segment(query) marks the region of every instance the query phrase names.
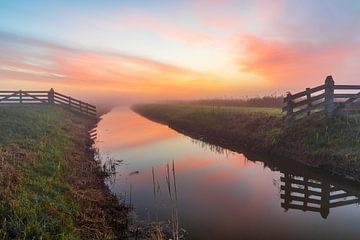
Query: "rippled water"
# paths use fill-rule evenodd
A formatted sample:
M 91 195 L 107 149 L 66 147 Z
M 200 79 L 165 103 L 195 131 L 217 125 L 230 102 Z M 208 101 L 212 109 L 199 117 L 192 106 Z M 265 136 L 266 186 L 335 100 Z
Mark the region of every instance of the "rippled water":
M 360 194 L 360 184 L 353 183 L 292 162 L 277 159 L 267 160 L 230 151 L 198 141 L 178 133 L 165 126 L 148 120 L 125 108 L 116 108 L 104 116 L 98 127 L 97 147 L 103 160 L 124 160 L 121 165 L 116 166 L 116 175 L 109 179 L 109 186 L 122 200 L 132 204 L 138 220 L 163 221 L 170 220 L 177 216 L 180 227 L 187 230 L 192 239 L 267 239 L 271 238 L 286 239 L 358 239 L 360 235 L 360 210 L 358 206 Z

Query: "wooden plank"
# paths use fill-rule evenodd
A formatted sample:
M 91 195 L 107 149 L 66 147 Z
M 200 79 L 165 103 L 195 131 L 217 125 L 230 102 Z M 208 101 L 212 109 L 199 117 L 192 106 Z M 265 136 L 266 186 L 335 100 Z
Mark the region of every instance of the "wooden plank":
M 69 105 L 69 99 L 64 99 L 63 97 L 55 96 L 55 100 L 59 103 L 66 105 Z M 72 98 L 71 99 L 71 105 L 72 107 L 76 106 L 74 107 L 80 108 L 80 104 Z M 96 113 L 96 107 L 92 108 L 93 107 L 88 107 L 89 112 Z M 83 107 L 85 111 L 85 107 L 83 105 Z
M 21 103 L 19 101 L 17 102 L 6 103 L 4 102 L 5 103 L 0 103 L 0 105 L 12 105 L 10 106 L 15 105 L 34 105 L 45 104 L 43 103 L 32 101 L 28 101 Z
M 357 99 L 355 98 L 360 98 L 360 95 L 358 94 L 334 94 L 334 98 L 353 98 Z
M 55 96 L 56 97 L 60 98 L 64 100 L 66 99 L 66 101 L 69 97 L 70 96 L 66 96 L 62 94 L 58 94 L 56 91 Z M 72 104 L 75 103 L 73 104 L 78 104 L 82 103 L 86 104 L 85 103 L 77 99 L 73 98 L 71 98 Z
M 5 97 L 14 96 L 14 94 L 0 94 L 0 97 Z
M 322 94 L 312 97 L 309 99 L 307 99 L 297 102 L 294 103 L 293 107 L 296 108 L 300 107 L 304 105 L 309 105 L 307 104 L 312 103 L 319 100 L 323 99 L 325 97 L 325 93 L 322 93 Z
M 281 207 L 282 207 L 286 209 L 293 209 L 306 211 L 319 212 L 320 214 L 321 210 L 322 209 L 314 207 L 310 206 L 306 206 L 305 208 L 305 206 L 293 204 L 289 203 L 290 204 L 281 203 Z
M 303 92 L 296 93 L 291 96 L 291 100 L 296 100 L 298 98 L 306 96 L 307 92 L 305 91 L 301 91 Z M 309 91 L 311 94 L 325 89 L 325 85 L 321 85 L 310 89 Z
M 345 192 L 346 193 L 343 193 L 332 195 L 328 198 L 331 200 L 338 199 L 341 198 L 350 197 L 353 195 L 349 195 L 349 194 Z
M 95 127 L 94 130 L 93 128 L 90 132 L 89 130 L 89 134 L 91 134 L 98 131 L 97 130 Z
M 53 92 L 55 93 L 53 94 L 66 98 L 70 97 L 57 92 Z
M 343 206 L 349 205 L 356 204 L 360 202 L 360 200 L 356 198 L 356 199 L 349 200 L 345 201 L 341 201 L 333 203 L 330 203 L 330 208 L 333 208 Z
M 47 98 L 46 100 L 38 98 L 38 97 L 28 94 L 30 93 L 24 92 L 23 93 L 24 95 L 32 98 L 41 102 L 46 103 L 47 103 Z
M 283 182 L 292 183 L 300 185 L 307 185 L 314 188 L 320 188 L 322 187 L 321 183 L 316 183 L 307 181 L 307 182 L 301 180 L 295 179 L 290 178 L 280 177 L 280 180 Z
M 360 97 L 360 92 L 356 94 L 359 96 L 359 97 L 355 98 L 351 98 L 345 101 L 345 103 L 351 103 L 355 101 L 360 98 Z
M 55 97 L 55 99 L 54 100 L 62 104 L 70 105 L 69 104 L 69 102 L 61 99 L 59 99 Z
M 59 99 L 65 101 L 65 102 L 69 102 L 69 97 L 65 97 L 67 98 L 61 96 L 55 95 L 55 97 L 54 95 L 55 99 Z
M 21 91 L 24 93 L 32 94 L 36 93 L 40 93 L 47 94 L 50 92 L 48 91 Z
M 360 85 L 335 85 L 334 88 L 340 90 L 360 90 Z
M 11 99 L 1 100 L 0 102 L 18 102 L 21 100 L 18 98 L 13 98 L 15 99 Z
M 58 101 L 58 100 L 53 101 L 57 104 L 59 104 L 59 105 L 64 107 L 74 112 L 80 113 L 85 115 L 87 114 L 83 114 L 85 113 L 81 111 L 80 110 L 77 106 L 73 105 L 72 104 L 70 108 L 69 109 L 69 105 Z M 91 115 L 94 116 L 96 115 Z
M 1 99 L 0 98 L 0 102 L 8 99 L 15 96 L 19 96 L 17 95 L 21 92 L 14 92 L 14 93 L 5 97 Z
M 55 98 L 54 102 L 71 110 L 75 110 L 80 112 L 80 108 L 75 104 L 71 104 L 71 106 L 68 105 L 70 104 L 62 102 L 56 99 Z
M 306 190 L 297 188 L 289 187 L 286 189 L 285 190 L 285 186 L 282 185 L 280 188 L 285 191 L 286 190 L 292 192 L 302 193 L 305 194 L 305 193 L 309 195 L 322 196 L 321 193 L 322 192 L 318 192 L 310 190 Z
M 306 112 L 310 110 L 314 110 L 325 106 L 325 102 L 321 102 L 321 103 L 316 104 L 311 107 L 305 108 L 297 111 L 292 114 L 292 118 L 293 118 L 300 115 L 301 114 Z
M 20 91 L 0 91 L 0 93 L 6 93 L 4 94 L 9 93 L 18 93 Z
M 31 96 L 38 97 L 42 98 L 41 97 L 45 99 L 46 98 L 47 100 L 48 96 L 46 93 L 46 95 L 38 94 L 28 94 Z M 27 93 L 23 92 L 24 96 L 23 94 L 23 97 L 27 95 Z
M 95 108 L 91 108 L 89 106 L 87 110 L 90 112 L 97 112 L 96 107 Z
M 77 99 L 72 99 L 75 101 L 80 103 L 81 101 L 83 104 L 87 104 L 90 106 L 88 107 L 95 108 L 97 107 L 88 103 L 86 103 Z M 68 98 L 68 96 L 61 94 L 57 92 L 55 92 L 55 95 L 58 95 L 65 98 Z
M 96 117 L 96 114 L 95 113 L 91 113 L 87 114 L 87 113 L 83 111 L 82 112 L 80 108 L 76 107 L 71 107 L 70 110 L 75 112 L 90 116 L 95 117 Z
M 69 105 L 69 102 L 59 101 L 61 100 L 55 99 L 55 103 L 56 102 L 62 105 L 72 108 L 78 108 L 78 104 L 74 103 L 71 103 L 71 105 Z
M 322 202 L 322 201 L 318 199 L 308 198 L 297 196 L 290 195 L 286 196 L 283 194 L 281 194 L 281 199 L 284 199 L 292 201 L 305 202 L 309 203 L 318 204 L 320 205 Z

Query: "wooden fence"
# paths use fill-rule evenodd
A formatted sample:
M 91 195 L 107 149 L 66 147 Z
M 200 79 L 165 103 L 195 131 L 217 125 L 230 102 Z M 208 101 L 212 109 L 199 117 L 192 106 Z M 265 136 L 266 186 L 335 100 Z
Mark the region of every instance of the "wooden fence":
M 297 120 L 303 119 L 315 113 L 325 112 L 329 116 L 345 111 L 348 112 L 358 112 L 360 108 L 360 102 L 358 101 L 360 98 L 360 85 L 336 85 L 332 77 L 333 76 L 328 76 L 325 81 L 324 85 L 319 86 L 312 88 L 308 88 L 304 91 L 293 94 L 289 93 L 287 95 L 284 99 L 285 106 L 282 111 L 286 112 L 285 121 L 287 127 Z M 337 91 L 342 90 L 342 93 Z
M 281 199 L 284 201 L 280 204 L 286 211 L 289 209 L 293 209 L 305 211 L 318 212 L 322 217 L 326 219 L 330 213 L 330 209 L 354 204 L 359 204 L 360 200 L 358 194 L 351 191 L 332 184 L 326 181 L 317 180 L 300 176 L 296 176 L 288 173 L 283 173 L 284 177 L 281 177 L 282 186 L 281 184 Z
M 55 104 L 63 106 L 73 111 L 92 117 L 96 117 L 97 115 L 96 107 L 87 103 L 59 93 L 52 89 L 49 91 L 21 91 L 23 90 L 15 91 L 0 91 L 0 104 L 15 104 L 13 103 L 20 104 Z

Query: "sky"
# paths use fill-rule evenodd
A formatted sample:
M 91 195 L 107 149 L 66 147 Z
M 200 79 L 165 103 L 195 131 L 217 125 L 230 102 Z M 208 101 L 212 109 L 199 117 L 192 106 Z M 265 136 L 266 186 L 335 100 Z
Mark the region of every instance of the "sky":
M 359 84 L 360 56 L 360 1 L 338 0 L 288 0 L 181 0 L 76 0 L 0 0 L 0 89 L 46 90 L 52 88 L 60 92 L 80 97 L 93 102 L 110 102 L 118 104 L 171 99 L 236 98 L 284 94 L 288 91 L 297 91 L 323 83 L 327 75 L 333 75 L 336 83 Z

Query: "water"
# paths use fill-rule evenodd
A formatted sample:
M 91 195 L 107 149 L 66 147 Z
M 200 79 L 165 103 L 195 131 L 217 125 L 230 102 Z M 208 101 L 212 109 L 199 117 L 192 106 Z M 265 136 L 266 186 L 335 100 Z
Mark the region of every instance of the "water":
M 111 189 L 122 200 L 133 205 L 138 220 L 161 221 L 169 220 L 178 213 L 179 226 L 187 230 L 192 239 L 315 239 L 323 238 L 330 239 L 358 239 L 360 235 L 360 210 L 358 206 L 360 194 L 360 185 L 291 162 L 286 162 L 278 159 L 272 160 L 259 159 L 206 144 L 192 139 L 162 125 L 148 120 L 125 108 L 116 108 L 104 116 L 98 127 L 98 146 L 102 159 L 123 160 L 122 164 L 116 167 L 116 173 L 108 182 Z M 174 163 L 175 181 L 173 177 L 172 168 Z M 176 194 L 174 184 L 176 180 Z M 169 180 L 171 189 L 169 193 Z

